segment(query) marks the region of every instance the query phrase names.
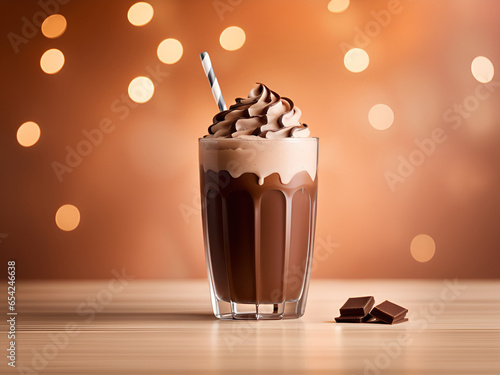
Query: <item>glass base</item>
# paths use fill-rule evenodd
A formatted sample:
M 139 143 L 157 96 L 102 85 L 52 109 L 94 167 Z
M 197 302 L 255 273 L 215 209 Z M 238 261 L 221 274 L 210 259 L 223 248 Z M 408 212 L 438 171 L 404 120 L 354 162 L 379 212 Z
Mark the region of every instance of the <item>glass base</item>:
M 239 303 L 223 301 L 215 298 L 213 305 L 214 314 L 217 318 L 227 320 L 227 319 L 246 320 L 271 320 L 292 319 L 301 317 L 304 313 L 304 304 L 299 301 L 285 301 L 280 303 L 252 304 Z

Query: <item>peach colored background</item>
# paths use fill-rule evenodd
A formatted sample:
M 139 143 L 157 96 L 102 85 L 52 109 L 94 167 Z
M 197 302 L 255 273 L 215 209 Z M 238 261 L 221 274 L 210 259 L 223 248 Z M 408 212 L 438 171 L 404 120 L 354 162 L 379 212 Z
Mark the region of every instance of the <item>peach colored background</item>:
M 388 1 L 352 1 L 348 11 L 334 15 L 327 10 L 328 1 L 243 1 L 219 17 L 211 1 L 150 1 L 156 11 L 153 20 L 144 27 L 133 27 L 125 16 L 133 1 L 72 1 L 59 7 L 69 26 L 60 38 L 49 40 L 39 32 L 15 54 L 6 37 L 8 32 L 21 33 L 22 17 L 30 17 L 41 8 L 35 1 L 1 1 L 0 6 L 0 104 L 0 205 L 0 260 L 16 259 L 19 278 L 109 278 L 112 270 L 124 268 L 137 278 L 169 278 L 206 277 L 198 197 L 197 137 L 204 135 L 216 108 L 197 55 L 205 49 L 210 52 L 226 101 L 231 104 L 236 96 L 245 96 L 256 81 L 264 82 L 279 93 L 290 98 L 303 110 L 302 119 L 320 139 L 320 180 L 317 241 L 338 243 L 332 255 L 317 263 L 312 277 L 379 278 L 500 277 L 500 115 L 498 86 L 454 131 L 442 115 L 474 93 L 478 83 L 469 71 L 472 59 L 480 54 L 488 57 L 500 72 L 499 28 L 500 3 L 486 0 L 400 1 L 402 10 L 363 47 L 370 54 L 370 67 L 358 75 L 345 70 L 341 42 L 353 45 L 357 28 L 364 29 L 374 18 L 373 13 L 386 9 Z M 117 127 L 60 183 L 50 165 L 54 161 L 64 162 L 67 145 L 74 148 L 84 137 L 81 130 L 97 128 L 102 118 L 110 118 Z M 400 156 L 407 157 L 416 147 L 415 140 L 427 139 L 435 128 L 443 128 L 448 139 L 392 192 L 383 175 L 387 171 L 396 172 Z M 169 74 L 157 84 L 153 99 L 132 109 L 123 121 L 110 105 L 126 93 L 129 82 L 138 75 L 149 75 L 147 66 Z M 428 263 L 417 263 L 408 251 L 412 237 L 423 232 L 435 238 L 436 254 Z M 81 212 L 81 223 L 73 232 L 62 232 L 53 222 L 57 208 L 66 203 L 74 204 Z M 371 127 L 366 116 L 371 107 L 379 102 L 391 106 L 396 116 L 392 127 L 382 132 Z M 185 52 L 177 64 L 163 65 L 156 56 L 156 47 L 165 38 L 178 38 Z M 245 29 L 246 45 L 234 52 L 224 51 L 217 41 L 221 32 L 232 24 Z M 48 48 L 59 48 L 67 58 L 63 69 L 52 77 L 40 71 L 39 58 Z M 39 142 L 31 148 L 21 147 L 16 140 L 17 127 L 29 120 L 37 122 L 43 131 Z

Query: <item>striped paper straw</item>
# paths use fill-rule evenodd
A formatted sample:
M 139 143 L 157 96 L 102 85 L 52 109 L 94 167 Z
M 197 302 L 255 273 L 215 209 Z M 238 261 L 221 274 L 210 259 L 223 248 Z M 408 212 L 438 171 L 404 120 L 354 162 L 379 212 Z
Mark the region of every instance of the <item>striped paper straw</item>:
M 210 58 L 207 52 L 202 52 L 200 55 L 204 71 L 208 79 L 215 101 L 216 101 L 220 111 L 228 110 L 223 98 L 219 84 L 214 72 Z

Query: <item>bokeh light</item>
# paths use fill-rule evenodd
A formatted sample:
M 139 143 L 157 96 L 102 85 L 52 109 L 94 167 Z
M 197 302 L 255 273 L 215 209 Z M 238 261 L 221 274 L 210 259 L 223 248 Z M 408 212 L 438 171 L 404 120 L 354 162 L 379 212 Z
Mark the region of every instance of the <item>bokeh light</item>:
M 73 205 L 69 204 L 65 204 L 58 209 L 55 215 L 55 221 L 57 226 L 62 230 L 67 231 L 71 231 L 75 229 L 79 225 L 80 221 L 80 213 L 77 207 Z
M 471 66 L 471 71 L 473 75 L 476 80 L 482 83 L 486 83 L 491 81 L 494 76 L 494 67 L 491 61 L 487 58 L 483 56 L 478 56 L 472 61 Z
M 435 243 L 432 237 L 426 234 L 420 234 L 415 236 L 411 242 L 410 249 L 411 254 L 413 258 L 417 261 L 422 263 L 427 262 L 432 259 L 435 253 Z
M 42 56 L 40 62 L 41 69 L 48 74 L 54 74 L 60 71 L 64 64 L 65 63 L 65 59 L 63 54 L 60 50 L 56 49 L 48 49 Z
M 41 132 L 40 127 L 35 122 L 31 121 L 27 121 L 20 126 L 17 132 L 17 140 L 20 145 L 24 147 L 30 147 L 34 145 L 39 140 Z
M 362 49 L 358 48 L 353 48 L 348 51 L 345 55 L 344 60 L 344 64 L 347 69 L 352 72 L 356 73 L 364 71 L 368 67 L 369 63 L 369 57 L 366 51 Z
M 344 11 L 349 7 L 350 1 L 348 0 L 331 0 L 328 4 L 328 10 L 333 13 L 340 13 Z
M 65 17 L 60 14 L 53 14 L 44 20 L 41 26 L 41 30 L 44 36 L 51 39 L 56 38 L 62 35 L 65 31 L 67 26 L 67 22 Z
M 245 42 L 246 38 L 244 30 L 241 28 L 236 26 L 232 26 L 225 29 L 221 34 L 219 39 L 221 46 L 225 49 L 229 51 L 233 51 L 238 49 L 242 47 Z
M 169 64 L 173 64 L 180 60 L 182 56 L 183 52 L 183 48 L 181 43 L 176 39 L 170 38 L 162 41 L 159 45 L 157 51 L 157 55 L 160 60 L 164 63 Z
M 378 130 L 384 130 L 388 128 L 393 124 L 394 118 L 394 114 L 391 108 L 384 104 L 376 104 L 369 110 L 368 117 L 370 125 L 374 128 Z
M 128 12 L 127 17 L 130 23 L 135 26 L 141 26 L 145 25 L 150 22 L 153 17 L 154 13 L 154 9 L 149 3 L 143 2 L 138 2 L 131 6 Z
M 144 103 L 150 100 L 154 93 L 154 85 L 152 81 L 147 77 L 140 76 L 133 79 L 130 83 L 128 88 L 128 92 L 129 96 L 134 102 L 139 103 Z

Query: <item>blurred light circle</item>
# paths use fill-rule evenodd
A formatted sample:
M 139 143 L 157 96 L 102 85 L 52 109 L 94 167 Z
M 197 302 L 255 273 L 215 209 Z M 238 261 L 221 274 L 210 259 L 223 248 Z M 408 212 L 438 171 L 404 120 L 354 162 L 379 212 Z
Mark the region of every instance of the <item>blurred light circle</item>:
M 41 132 L 40 127 L 35 122 L 31 121 L 27 121 L 21 125 L 18 129 L 17 134 L 17 140 L 20 145 L 24 147 L 30 147 L 34 145 L 39 140 Z
M 130 23 L 135 26 L 142 26 L 150 22 L 153 17 L 154 13 L 154 9 L 149 3 L 143 2 L 138 2 L 131 6 L 128 12 L 127 17 Z
M 391 108 L 384 104 L 376 104 L 369 110 L 368 117 L 370 125 L 374 128 L 378 130 L 384 130 L 388 128 L 393 124 L 394 118 L 394 114 Z
M 73 205 L 69 204 L 65 204 L 58 209 L 55 215 L 55 221 L 57 226 L 62 230 L 67 231 L 71 231 L 75 229 L 79 225 L 80 219 L 80 213 L 77 207 Z
M 40 62 L 41 69 L 48 74 L 54 74 L 60 71 L 64 64 L 65 63 L 65 59 L 63 54 L 60 50 L 56 49 L 48 49 L 42 56 Z
M 51 39 L 56 38 L 62 35 L 65 31 L 67 26 L 67 22 L 64 16 L 60 14 L 53 14 L 46 18 L 43 22 L 41 26 L 41 30 L 44 36 Z
M 419 262 L 425 263 L 432 259 L 435 253 L 435 249 L 436 247 L 433 238 L 426 234 L 420 234 L 415 236 L 411 242 L 410 249 L 411 254 L 414 259 Z
M 494 67 L 491 61 L 487 58 L 483 56 L 478 56 L 472 61 L 471 66 L 471 71 L 473 75 L 476 80 L 482 83 L 486 83 L 491 81 L 494 76 Z
M 159 45 L 157 49 L 157 55 L 160 60 L 164 63 L 169 64 L 173 64 L 180 60 L 182 56 L 183 52 L 183 48 L 181 43 L 176 39 L 170 38 L 162 41 Z
M 328 10 L 333 13 L 340 13 L 344 11 L 349 7 L 350 1 L 348 0 L 331 0 L 328 4 Z
M 219 41 L 222 47 L 228 51 L 232 51 L 237 50 L 242 47 L 245 42 L 246 38 L 244 30 L 241 28 L 236 26 L 232 26 L 227 28 L 221 33 Z
M 352 72 L 357 73 L 363 71 L 368 67 L 369 63 L 369 57 L 366 51 L 362 49 L 358 48 L 354 48 L 346 52 L 344 59 L 344 64 L 347 69 Z
M 129 96 L 134 102 L 139 103 L 144 103 L 150 100 L 154 93 L 154 85 L 152 81 L 148 77 L 140 76 L 133 79 L 130 83 L 128 88 L 128 92 Z

